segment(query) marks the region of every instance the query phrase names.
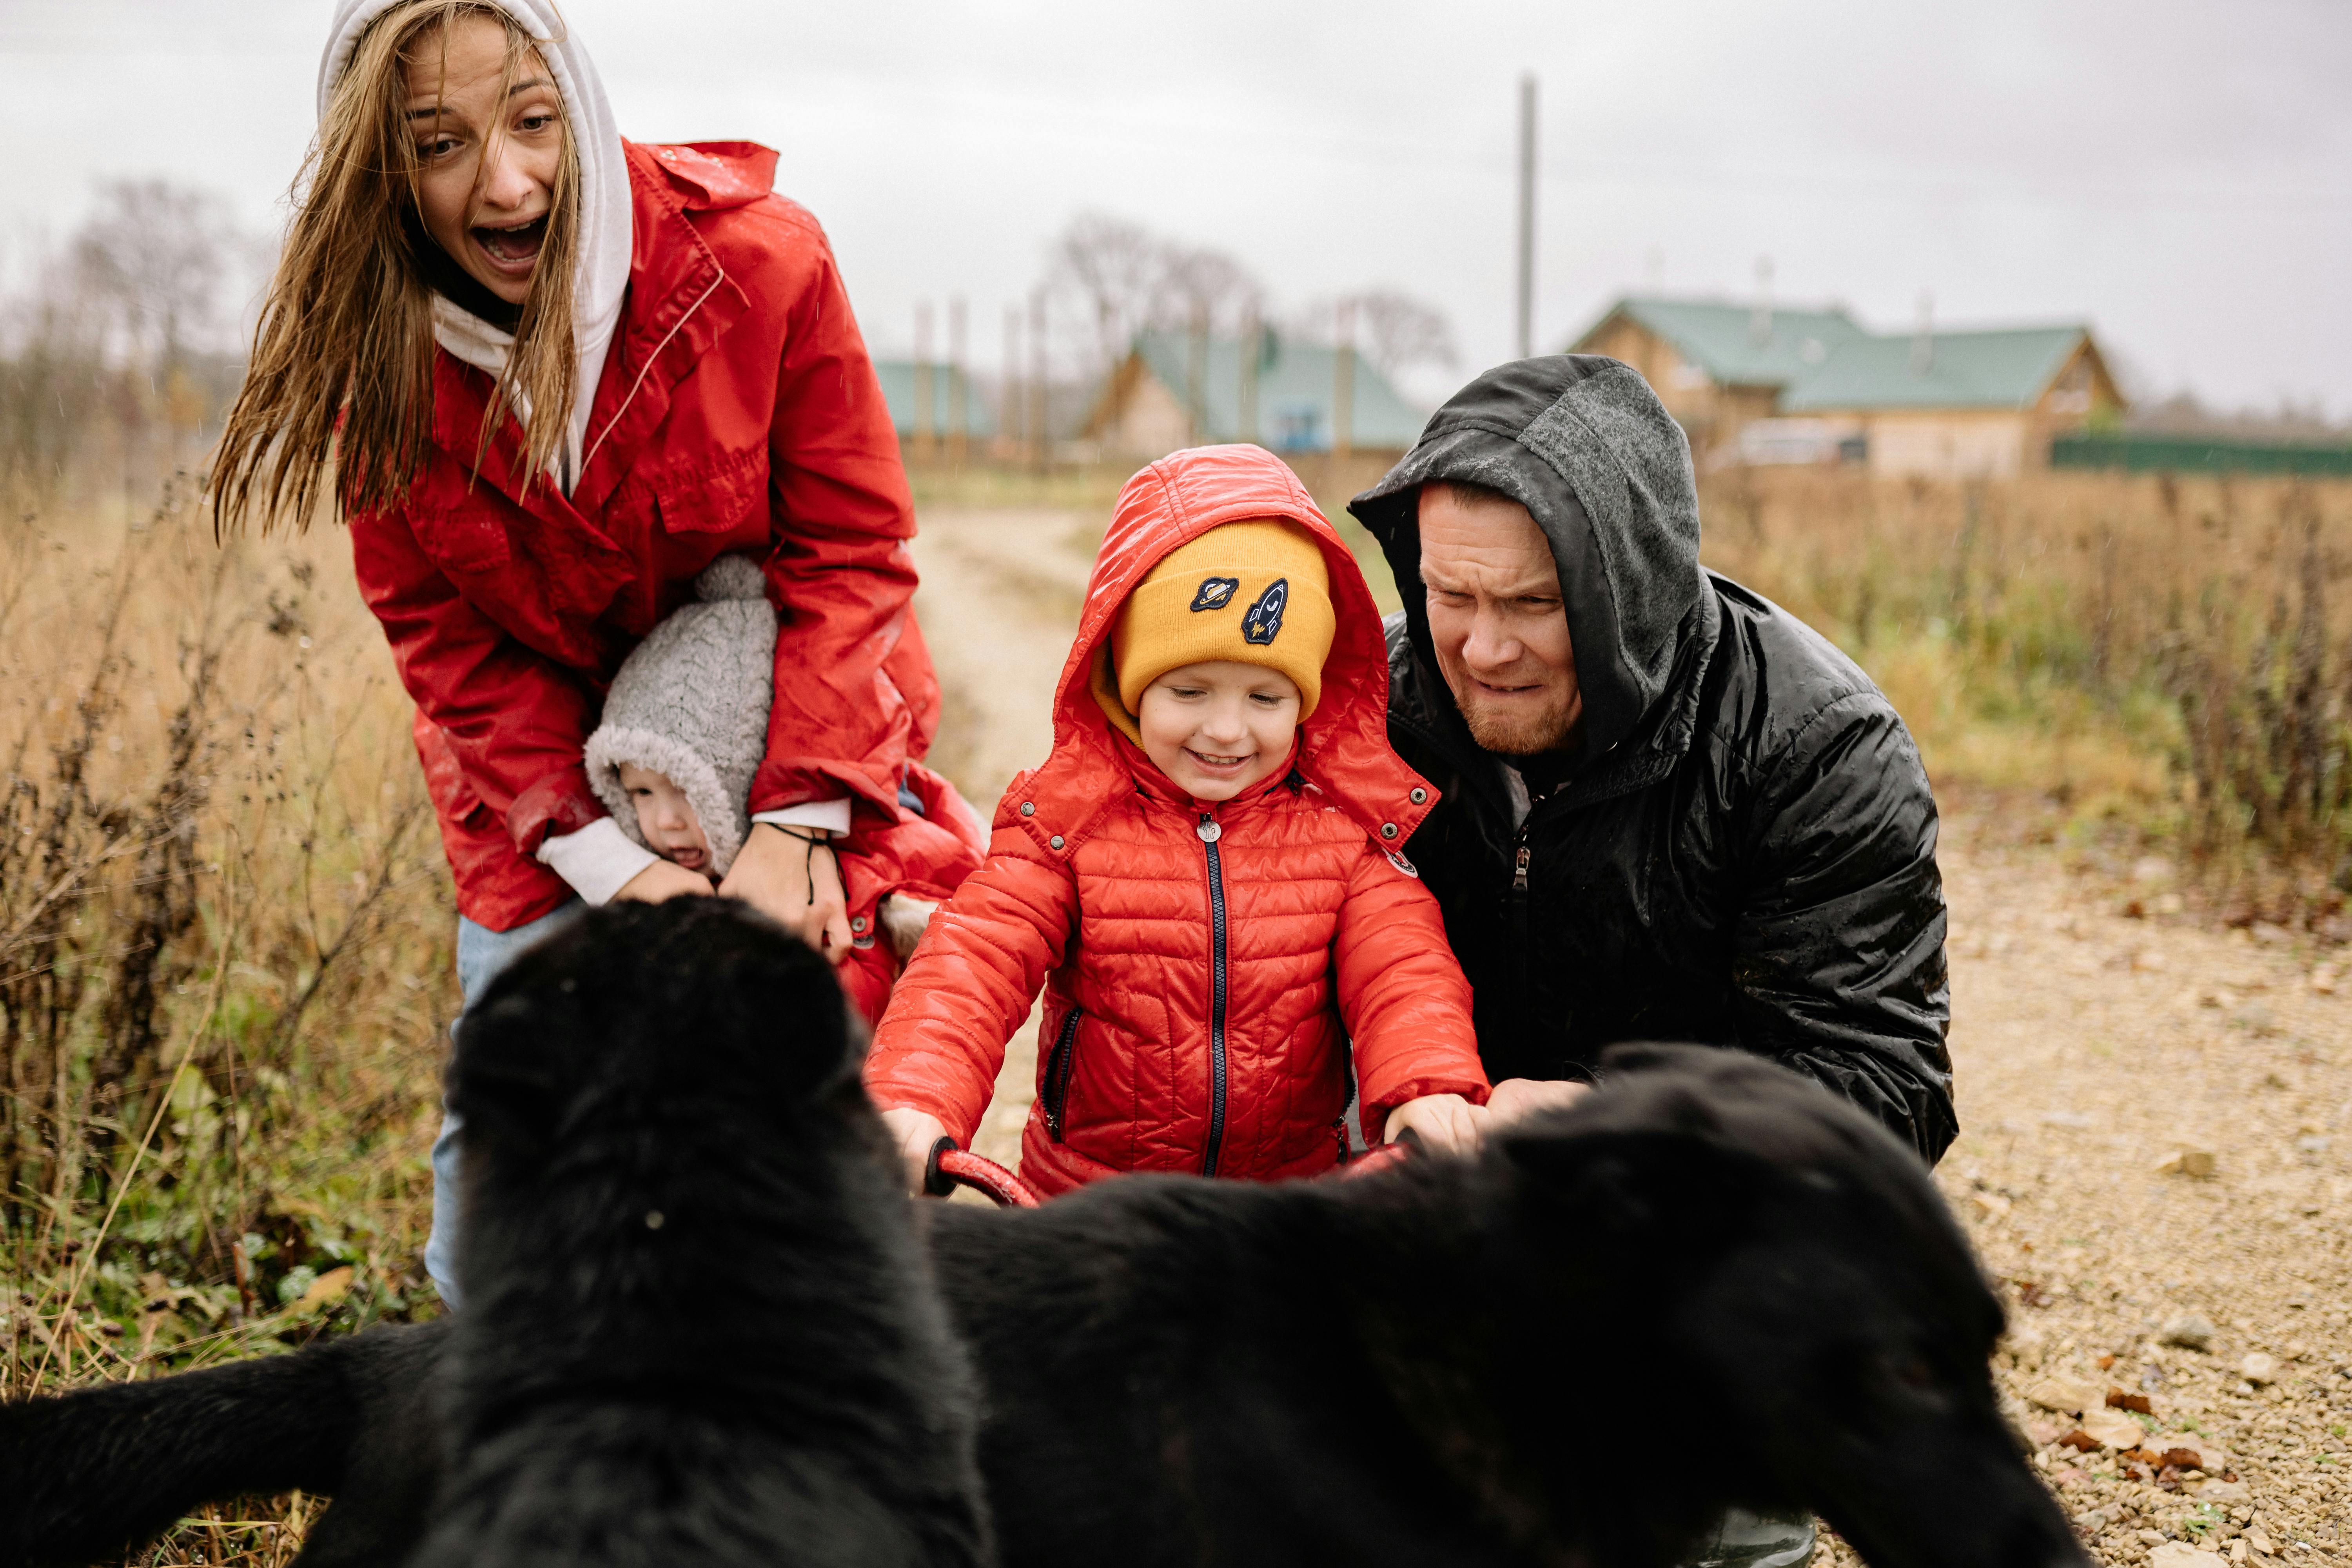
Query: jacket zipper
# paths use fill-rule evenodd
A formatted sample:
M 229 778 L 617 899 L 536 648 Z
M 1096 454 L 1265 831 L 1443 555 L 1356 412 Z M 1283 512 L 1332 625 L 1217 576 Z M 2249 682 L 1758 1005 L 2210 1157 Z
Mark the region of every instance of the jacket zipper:
M 1074 1062 L 1075 1037 L 1082 1016 L 1079 1008 L 1073 1006 L 1063 1021 L 1048 1057 L 1045 1077 L 1045 1122 L 1051 1141 L 1059 1144 L 1063 1140 L 1063 1120 L 1069 1080 Z
M 1523 1003 L 1528 993 L 1530 963 L 1528 921 L 1529 883 L 1528 874 L 1531 859 L 1531 847 L 1528 841 L 1526 825 L 1522 826 L 1514 841 L 1510 906 L 1513 943 L 1517 971 L 1517 994 Z
M 1226 1040 L 1228 994 L 1228 945 L 1227 915 L 1218 842 L 1223 829 L 1211 814 L 1202 813 L 1195 830 L 1204 845 L 1212 929 L 1210 1036 L 1211 1054 L 1211 1109 L 1202 1173 L 1213 1176 L 1216 1173 L 1225 1121 L 1228 1079 Z

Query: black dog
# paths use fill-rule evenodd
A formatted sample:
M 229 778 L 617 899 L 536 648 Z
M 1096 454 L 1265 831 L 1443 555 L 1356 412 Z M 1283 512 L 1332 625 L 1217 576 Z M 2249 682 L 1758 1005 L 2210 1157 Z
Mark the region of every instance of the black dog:
M 1641 1047 L 1615 1053 L 1613 1085 L 1571 1111 L 1509 1134 L 1475 1162 L 1429 1161 L 1356 1183 L 1264 1187 L 1166 1177 L 1112 1181 L 1027 1214 L 932 1210 L 933 1249 L 943 1290 L 980 1363 L 990 1402 L 982 1455 L 1007 1563 L 1576 1563 L 1648 1568 L 1675 1562 L 1726 1505 L 1817 1507 L 1879 1568 L 2029 1568 L 2085 1562 L 2053 1502 L 2021 1460 L 2000 1420 L 1986 1364 L 2001 1313 L 1918 1163 L 1874 1124 L 1796 1077 L 1733 1052 Z M 363 1409 L 361 1447 L 432 1458 L 404 1439 L 394 1407 Z M 376 1471 L 345 1489 L 336 1510 L 417 1489 Z M 1708 1414 L 1707 1442 L 1685 1440 L 1691 1413 Z
M 1876 1568 L 2038 1568 L 2088 1561 L 2004 1426 L 1987 1366 L 2002 1313 L 1917 1158 L 1856 1110 L 1794 1075 L 1741 1053 L 1693 1047 L 1628 1047 L 1611 1053 L 1612 1085 L 1571 1110 L 1504 1136 L 1476 1162 L 1427 1160 L 1355 1183 L 1261 1187 L 1169 1178 L 1106 1182 L 1031 1212 L 940 1211 L 932 1225 L 940 1279 L 988 1388 L 982 1455 L 1005 1562 L 1023 1564 L 1562 1563 L 1650 1568 L 1680 1561 L 1726 1506 L 1816 1509 Z
M 841 993 L 821 957 L 731 901 L 686 900 L 596 911 L 515 963 L 467 1020 L 452 1092 L 467 1124 L 463 1313 L 449 1326 L 376 1332 L 293 1356 L 0 1410 L 0 1562 L 55 1562 L 115 1556 L 205 1497 L 299 1487 L 337 1496 L 302 1561 L 444 1563 L 964 1565 L 992 1559 L 976 1467 L 970 1370 L 948 1331 L 883 1132 L 859 1090 Z

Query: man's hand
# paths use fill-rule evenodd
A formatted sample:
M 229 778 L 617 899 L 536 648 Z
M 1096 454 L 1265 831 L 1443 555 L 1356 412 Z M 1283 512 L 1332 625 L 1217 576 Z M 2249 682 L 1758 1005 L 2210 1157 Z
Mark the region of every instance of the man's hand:
M 903 1107 L 881 1110 L 880 1116 L 896 1146 L 905 1170 L 910 1193 L 920 1197 L 930 1152 L 940 1139 L 948 1135 L 943 1124 L 934 1116 L 917 1110 Z
M 1386 1142 L 1396 1142 L 1404 1130 L 1412 1130 L 1425 1149 L 1438 1152 L 1466 1154 L 1475 1151 L 1484 1132 L 1487 1111 L 1457 1094 L 1446 1093 L 1422 1097 L 1402 1103 L 1390 1112 L 1383 1132 Z
M 709 896 L 714 889 L 706 877 L 658 858 L 630 879 L 613 896 L 614 900 L 657 903 L 679 896 Z
M 1510 1078 L 1494 1085 L 1486 1108 L 1493 1126 L 1499 1127 L 1547 1110 L 1565 1108 L 1591 1091 L 1590 1084 L 1573 1080 L 1539 1080 Z
M 807 841 L 808 828 L 787 833 L 768 823 L 753 824 L 748 839 L 718 889 L 720 894 L 742 899 L 793 931 L 836 964 L 845 960 L 852 948 L 838 862 L 831 849 Z

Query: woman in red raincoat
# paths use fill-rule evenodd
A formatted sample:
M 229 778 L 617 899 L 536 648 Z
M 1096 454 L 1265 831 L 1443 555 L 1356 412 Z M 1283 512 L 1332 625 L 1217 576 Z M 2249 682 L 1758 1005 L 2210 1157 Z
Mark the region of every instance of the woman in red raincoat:
M 775 154 L 748 142 L 651 147 L 622 141 L 590 60 L 546 0 L 342 0 L 320 70 L 320 130 L 248 373 L 215 466 L 215 522 L 305 521 L 328 489 L 352 529 L 359 585 L 384 628 L 416 711 L 415 735 L 457 885 L 460 985 L 469 1003 L 516 952 L 587 904 L 710 892 L 709 883 L 630 842 L 590 790 L 581 751 L 616 666 L 720 552 L 754 553 L 782 619 L 765 756 L 751 789 L 752 832 L 719 890 L 750 900 L 829 952 L 869 1016 L 887 995 L 893 959 L 874 939 L 883 893 L 942 898 L 977 861 L 985 834 L 949 784 L 918 765 L 939 713 L 937 684 L 912 616 L 911 504 L 887 413 L 825 238 L 812 216 L 770 190 Z M 456 1127 L 435 1145 L 436 1214 L 427 1269 L 451 1300 Z

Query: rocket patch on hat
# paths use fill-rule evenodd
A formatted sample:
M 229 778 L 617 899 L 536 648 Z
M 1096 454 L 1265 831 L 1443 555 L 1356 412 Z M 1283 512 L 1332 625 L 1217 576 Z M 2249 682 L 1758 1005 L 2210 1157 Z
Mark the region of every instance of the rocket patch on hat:
M 1212 576 L 1202 582 L 1189 607 L 1194 613 L 1223 609 L 1230 603 L 1240 586 L 1240 579 L 1227 576 Z
M 1247 613 L 1243 626 L 1244 639 L 1250 644 L 1259 646 L 1270 645 L 1280 631 L 1288 597 L 1288 581 L 1286 577 L 1277 579 L 1265 590 Z

